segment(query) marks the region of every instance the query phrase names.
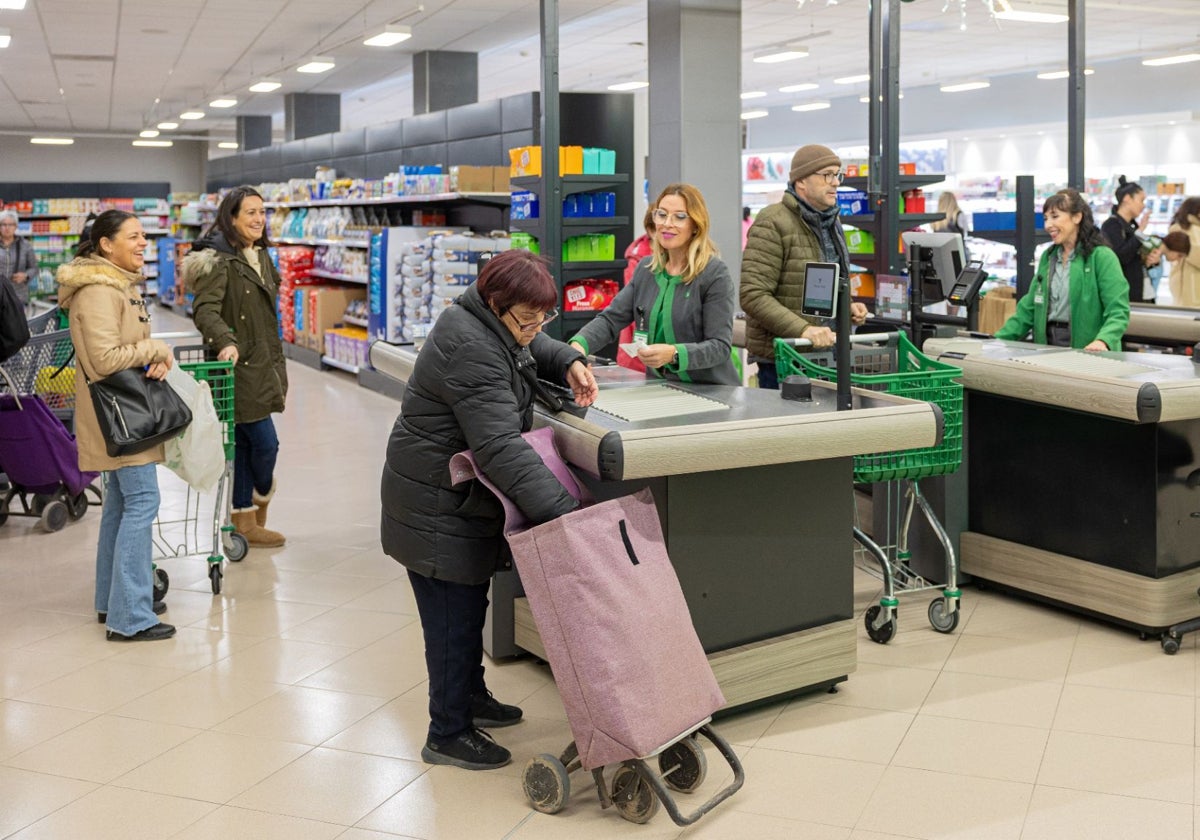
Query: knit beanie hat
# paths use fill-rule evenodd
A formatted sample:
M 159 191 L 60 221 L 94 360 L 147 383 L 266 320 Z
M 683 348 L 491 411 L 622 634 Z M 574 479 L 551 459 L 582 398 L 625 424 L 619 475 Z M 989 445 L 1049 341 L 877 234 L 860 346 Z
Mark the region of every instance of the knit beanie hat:
M 793 183 L 798 180 L 805 178 L 825 167 L 833 165 L 841 167 L 841 161 L 837 154 L 824 145 L 811 144 L 802 147 L 797 150 L 792 159 L 789 181 Z

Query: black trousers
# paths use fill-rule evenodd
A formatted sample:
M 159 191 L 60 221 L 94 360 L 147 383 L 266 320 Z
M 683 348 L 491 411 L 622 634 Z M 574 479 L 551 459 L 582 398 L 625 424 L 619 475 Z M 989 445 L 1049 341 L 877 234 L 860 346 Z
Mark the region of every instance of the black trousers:
M 429 685 L 429 739 L 439 744 L 448 742 L 472 726 L 472 697 L 485 692 L 483 660 L 483 634 L 490 582 L 476 585 L 460 584 L 427 577 L 408 571 L 422 625 Z

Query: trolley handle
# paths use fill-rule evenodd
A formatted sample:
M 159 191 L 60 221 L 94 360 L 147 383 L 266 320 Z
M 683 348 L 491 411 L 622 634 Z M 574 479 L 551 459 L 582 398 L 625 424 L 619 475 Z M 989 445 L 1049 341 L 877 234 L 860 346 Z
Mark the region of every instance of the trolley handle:
M 853 334 L 848 339 L 851 344 L 885 343 L 892 344 L 896 342 L 899 332 L 894 331 L 890 332 Z M 785 344 L 799 348 L 809 348 L 813 346 L 811 340 L 804 338 L 780 338 Z

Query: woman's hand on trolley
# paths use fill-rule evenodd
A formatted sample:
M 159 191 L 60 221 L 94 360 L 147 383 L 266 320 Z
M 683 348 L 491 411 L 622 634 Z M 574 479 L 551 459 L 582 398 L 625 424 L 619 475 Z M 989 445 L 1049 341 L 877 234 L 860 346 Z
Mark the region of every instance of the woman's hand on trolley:
M 590 367 L 581 360 L 575 360 L 568 369 L 566 376 L 567 383 L 573 392 L 575 402 L 582 407 L 590 406 L 598 396 L 598 387 Z
M 239 358 L 239 353 L 237 345 L 231 344 L 221 349 L 218 353 L 217 357 L 218 361 L 229 361 L 236 365 Z

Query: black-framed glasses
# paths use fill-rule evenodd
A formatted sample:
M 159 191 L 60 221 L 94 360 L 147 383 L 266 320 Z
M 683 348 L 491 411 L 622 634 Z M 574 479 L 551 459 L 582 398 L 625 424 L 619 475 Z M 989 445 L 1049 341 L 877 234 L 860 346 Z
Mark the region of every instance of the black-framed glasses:
M 846 176 L 844 171 L 840 170 L 834 172 L 818 172 L 813 174 L 823 177 L 826 183 L 831 185 L 843 183 Z
M 556 319 L 559 315 L 559 309 L 552 309 L 544 313 L 539 321 L 528 323 L 521 323 L 517 318 L 516 314 L 510 309 L 507 314 L 512 315 L 514 323 L 521 332 L 527 333 L 534 332 Z
M 681 212 L 669 213 L 662 209 L 656 209 L 652 215 L 653 220 L 658 224 L 662 224 L 670 220 L 674 221 L 677 225 L 681 225 L 688 221 L 689 217 L 688 213 L 680 211 Z

